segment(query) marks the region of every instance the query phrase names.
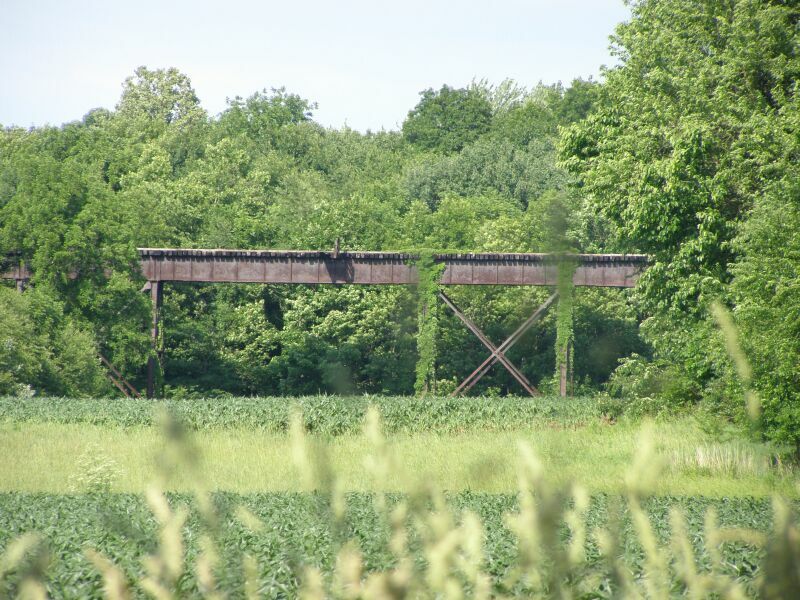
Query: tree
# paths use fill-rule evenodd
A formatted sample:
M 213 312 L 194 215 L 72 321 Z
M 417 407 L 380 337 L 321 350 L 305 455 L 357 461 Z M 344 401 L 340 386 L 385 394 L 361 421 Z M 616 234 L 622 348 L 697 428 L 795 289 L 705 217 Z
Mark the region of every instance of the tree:
M 735 243 L 741 257 L 733 267 L 732 293 L 736 304 L 735 318 L 742 333 L 740 337 L 753 370 L 753 383 L 761 399 L 765 430 L 770 437 L 784 443 L 790 443 L 800 450 L 800 285 L 800 186 L 800 180 L 792 168 L 786 180 L 772 187 L 765 196 L 756 200 L 756 204 Z
M 602 86 L 591 78 L 587 80 L 579 78 L 573 80 L 570 86 L 564 90 L 563 94 L 554 107 L 554 112 L 559 124 L 566 125 L 583 120 L 592 112 L 601 100 Z
M 174 69 L 152 70 L 142 67 L 127 79 L 116 111 L 96 110 L 65 126 L 0 131 L 0 251 L 20 251 L 36 272 L 32 293 L 10 301 L 3 317 L 15 340 L 31 338 L 29 349 L 16 342 L 0 351 L 1 386 L 12 393 L 22 383 L 50 393 L 91 394 L 108 387 L 96 363 L 98 350 L 139 387 L 150 350 L 150 299 L 143 294 L 136 247 L 157 246 L 328 249 L 341 237 L 343 250 L 401 250 L 457 248 L 466 251 L 531 251 L 551 249 L 546 222 L 555 197 L 550 191 L 567 187 L 568 177 L 556 164 L 557 107 L 564 93 L 559 86 L 537 86 L 531 93 L 508 80 L 495 87 L 482 82 L 466 89 L 427 90 L 400 132 L 361 133 L 349 129 L 329 130 L 312 121 L 312 103 L 282 89 L 232 99 L 223 114 L 210 119 L 202 109 L 188 77 Z M 365 392 L 409 393 L 413 390 L 417 301 L 412 290 L 308 289 L 280 287 L 170 285 L 164 303 L 166 391 L 170 394 Z M 465 309 L 487 314 L 493 337 L 506 335 L 541 297 L 504 289 L 487 295 L 474 290 L 459 299 Z M 549 371 L 551 335 L 515 347 L 520 357 L 536 354 L 543 360 L 523 367 L 535 380 Z M 470 354 L 442 352 L 443 374 L 452 379 L 485 351 L 475 344 Z M 453 348 L 476 343 L 458 321 L 443 323 L 442 340 Z M 515 384 L 500 370 L 484 383 L 506 389 Z M 591 315 L 592 328 L 608 330 L 615 321 L 598 317 Z M 600 381 L 607 363 L 587 372 Z M 27 365 L 8 377 L 13 362 Z M 578 195 L 569 195 L 569 210 L 574 210 Z M 484 311 L 488 298 L 497 308 Z
M 412 144 L 426 150 L 432 150 L 448 153 L 460 151 L 464 146 L 474 141 L 489 130 L 492 118 L 492 107 L 488 100 L 476 89 L 455 89 L 445 85 L 439 90 L 428 89 L 420 93 L 421 99 L 409 113 L 402 127 L 404 137 Z
M 109 382 L 104 378 L 93 337 L 86 329 L 64 315 L 62 306 L 54 297 L 53 290 L 44 286 L 21 294 L 0 286 L 0 395 L 23 394 L 62 395 L 103 394 L 109 390 Z
M 487 136 L 467 146 L 459 153 L 445 156 L 427 155 L 408 165 L 402 182 L 411 200 L 422 200 L 435 209 L 446 195 L 470 196 L 496 195 L 515 200 L 523 208 L 548 190 L 565 188 L 568 180 L 566 173 L 557 167 L 553 140 L 545 139 L 522 150 L 510 141 Z
M 117 106 L 117 112 L 122 116 L 134 119 L 143 118 L 147 120 L 170 124 L 187 118 L 198 112 L 199 102 L 189 77 L 174 68 L 150 70 L 143 65 L 136 69 L 135 74 L 125 80 L 121 99 Z
M 791 102 L 799 65 L 794 53 L 797 10 L 775 4 L 746 0 L 700 3 L 689 0 L 645 1 L 634 3 L 632 20 L 618 27 L 614 47 L 623 64 L 607 72 L 604 94 L 614 102 L 603 103 L 589 118 L 568 128 L 562 142 L 562 160 L 579 181 L 593 207 L 614 224 L 612 246 L 625 251 L 646 251 L 656 259 L 643 280 L 644 297 L 649 310 L 673 308 L 681 312 L 702 311 L 701 295 L 719 295 L 722 283 L 729 281 L 727 266 L 734 257 L 730 242 L 755 193 L 774 175 L 770 167 L 783 151 L 758 135 L 766 119 L 775 118 L 783 106 Z
M 477 81 L 473 80 L 468 89 L 476 91 L 483 95 L 490 104 L 493 116 L 506 112 L 523 103 L 529 97 L 529 93 L 527 89 L 512 79 L 508 78 L 495 85 L 484 78 Z
M 728 382 L 732 371 L 707 310 L 711 300 L 721 298 L 734 305 L 751 342 L 755 360 L 775 357 L 758 330 L 772 332 L 787 356 L 757 374 L 756 383 L 773 402 L 771 432 L 796 430 L 797 397 L 789 391 L 795 380 L 789 375 L 796 352 L 790 334 L 777 335 L 791 321 L 792 301 L 779 307 L 770 298 L 796 269 L 779 260 L 785 250 L 779 244 L 792 248 L 795 240 L 782 225 L 793 222 L 788 179 L 799 159 L 796 81 L 800 75 L 800 58 L 797 53 L 799 9 L 792 3 L 758 1 L 700 2 L 692 0 L 642 0 L 632 4 L 632 20 L 619 26 L 613 44 L 621 65 L 606 71 L 601 100 L 587 118 L 567 127 L 560 146 L 563 164 L 575 175 L 591 206 L 610 227 L 608 246 L 616 250 L 648 252 L 653 262 L 639 283 L 640 307 L 650 316 L 642 326 L 658 357 L 678 367 L 708 397 L 724 404 L 727 415 L 742 398 Z
M 266 142 L 274 145 L 276 136 L 280 128 L 310 120 L 316 105 L 295 94 L 287 93 L 284 87 L 269 91 L 265 89 L 244 99 L 238 96 L 228 100 L 228 107 L 220 117 L 218 130 L 227 135 L 245 135 L 258 142 Z

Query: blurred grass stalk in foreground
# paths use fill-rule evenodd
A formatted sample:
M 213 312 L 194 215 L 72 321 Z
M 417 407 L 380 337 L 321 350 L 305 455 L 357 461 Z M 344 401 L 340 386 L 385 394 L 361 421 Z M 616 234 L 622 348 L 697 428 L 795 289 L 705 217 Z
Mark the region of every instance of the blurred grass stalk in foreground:
M 761 400 L 752 388 L 752 370 L 744 352 L 739 342 L 738 332 L 729 311 L 718 301 L 711 304 L 711 312 L 723 335 L 727 351 L 732 361 L 742 386 L 746 403 L 747 414 L 754 428 L 758 427 L 761 416 Z

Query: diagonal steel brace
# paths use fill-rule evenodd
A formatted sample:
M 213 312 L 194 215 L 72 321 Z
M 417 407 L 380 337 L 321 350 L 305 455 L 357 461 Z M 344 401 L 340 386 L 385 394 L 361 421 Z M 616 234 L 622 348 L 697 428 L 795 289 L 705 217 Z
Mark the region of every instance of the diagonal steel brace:
M 465 379 L 450 396 L 456 396 L 466 389 L 472 388 L 490 369 L 495 362 L 501 362 L 531 395 L 538 395 L 538 391 L 513 365 L 505 356 L 505 352 L 512 347 L 533 324 L 544 315 L 557 298 L 558 294 L 554 293 L 519 327 L 500 346 L 496 347 L 491 343 L 475 324 L 470 321 L 442 291 L 440 297 L 481 341 L 491 351 L 491 355 L 485 359 L 483 363 Z
M 492 356 L 496 357 L 517 380 L 529 394 L 536 395 L 538 392 L 530 383 L 527 379 L 505 356 L 501 351 L 500 353 L 490 340 L 483 333 L 455 304 L 444 292 L 440 292 L 439 296 L 445 303 L 456 315 L 478 338 L 492 353 Z

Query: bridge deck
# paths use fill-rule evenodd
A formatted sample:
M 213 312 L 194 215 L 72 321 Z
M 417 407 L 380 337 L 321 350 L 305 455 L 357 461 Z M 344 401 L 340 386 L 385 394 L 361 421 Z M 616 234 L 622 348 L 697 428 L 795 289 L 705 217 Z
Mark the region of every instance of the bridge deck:
M 144 277 L 152 282 L 185 282 L 246 283 L 404 285 L 416 283 L 418 275 L 415 263 L 420 257 L 409 253 L 387 252 L 344 252 L 253 250 L 168 249 L 143 248 L 139 250 Z M 558 261 L 574 260 L 578 263 L 574 276 L 574 284 L 579 286 L 632 287 L 647 264 L 646 255 L 602 254 L 580 254 L 561 256 L 548 254 L 498 253 L 478 254 L 436 254 L 433 260 L 445 266 L 440 281 L 442 285 L 556 285 Z

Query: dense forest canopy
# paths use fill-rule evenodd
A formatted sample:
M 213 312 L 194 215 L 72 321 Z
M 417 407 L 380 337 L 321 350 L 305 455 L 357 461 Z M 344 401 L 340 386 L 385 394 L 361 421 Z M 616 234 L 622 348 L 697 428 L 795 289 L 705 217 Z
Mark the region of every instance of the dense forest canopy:
M 736 419 L 742 416 L 742 388 L 708 308 L 717 299 L 731 308 L 753 370 L 752 384 L 763 399 L 765 432 L 794 442 L 800 430 L 800 179 L 798 175 L 798 9 L 790 2 L 755 0 L 639 0 L 611 40 L 619 65 L 605 70 L 602 79 L 526 88 L 512 81 L 424 90 L 399 131 L 370 133 L 324 128 L 314 121 L 314 103 L 280 88 L 231 99 L 225 112 L 213 117 L 204 111 L 187 75 L 175 69 L 138 69 L 126 82 L 115 110 L 97 109 L 62 127 L 6 128 L 0 132 L 0 254 L 19 251 L 36 272 L 32 287 L 24 295 L 0 288 L 0 394 L 110 394 L 97 358 L 99 351 L 134 381 L 141 382 L 149 352 L 149 298 L 140 293 L 136 246 L 329 249 L 339 237 L 345 250 L 405 250 L 647 252 L 655 261 L 636 291 L 577 289 L 574 307 L 575 379 L 580 390 L 606 385 L 610 394 L 651 405 L 698 403 Z M 355 392 L 405 394 L 414 392 L 418 303 L 413 288 L 170 285 L 164 300 L 166 391 L 169 395 L 288 394 Z M 549 294 L 545 289 L 468 288 L 452 292 L 461 306 L 496 340 L 502 339 Z M 446 392 L 484 358 L 484 349 L 457 320 L 441 312 L 437 322 L 434 386 Z M 532 382 L 552 386 L 556 322 L 552 314 L 509 353 Z M 517 392 L 516 383 L 499 368 L 479 384 L 483 393 Z

